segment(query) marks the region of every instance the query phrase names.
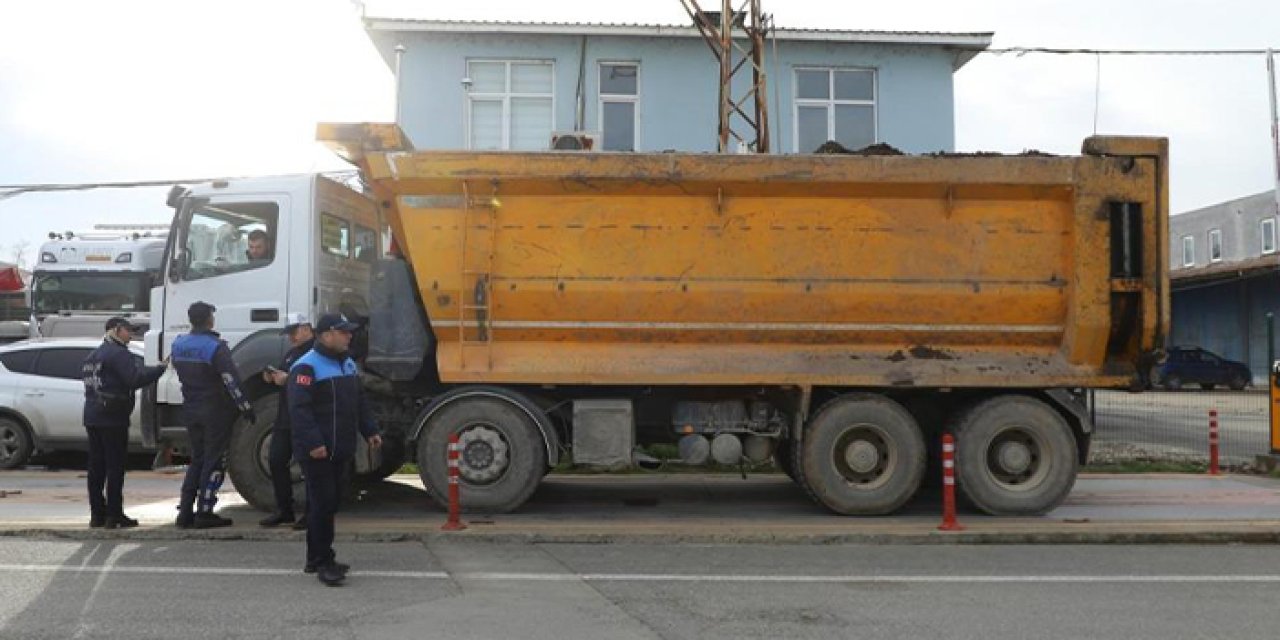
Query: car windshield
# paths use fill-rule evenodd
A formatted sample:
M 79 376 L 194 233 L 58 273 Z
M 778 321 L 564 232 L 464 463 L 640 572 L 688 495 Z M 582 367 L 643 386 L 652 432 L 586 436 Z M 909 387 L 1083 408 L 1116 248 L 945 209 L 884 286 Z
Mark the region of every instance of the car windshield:
M 37 313 L 54 313 L 66 311 L 135 312 L 148 310 L 151 274 L 141 273 L 115 274 L 89 273 L 70 273 L 48 274 L 36 274 L 32 290 L 32 309 Z

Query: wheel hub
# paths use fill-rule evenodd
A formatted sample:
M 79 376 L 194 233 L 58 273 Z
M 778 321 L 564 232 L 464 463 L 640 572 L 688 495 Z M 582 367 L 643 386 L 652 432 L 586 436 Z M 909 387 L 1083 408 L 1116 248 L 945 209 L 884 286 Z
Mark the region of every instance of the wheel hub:
M 461 452 L 459 463 L 459 474 L 469 482 L 479 484 L 491 482 L 499 478 L 506 470 L 509 464 L 509 448 L 499 432 L 487 426 L 477 426 L 465 430 L 459 437 Z
M 1032 454 L 1030 448 L 1023 442 L 1006 442 L 1000 445 L 997 455 L 997 459 L 1004 472 L 1012 474 L 1021 474 L 1026 472 L 1032 463 Z
M 866 440 L 856 440 L 846 448 L 845 455 L 846 463 L 855 473 L 864 474 L 872 472 L 875 468 L 879 460 L 879 452 L 876 445 Z
M 17 453 L 18 447 L 18 433 L 11 427 L 4 427 L 0 429 L 0 461 L 8 460 Z

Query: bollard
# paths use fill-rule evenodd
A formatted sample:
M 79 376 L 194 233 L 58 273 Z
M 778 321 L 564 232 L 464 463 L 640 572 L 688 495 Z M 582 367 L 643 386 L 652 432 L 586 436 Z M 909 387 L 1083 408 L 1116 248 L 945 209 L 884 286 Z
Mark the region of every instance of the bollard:
M 955 448 L 953 436 L 946 432 L 943 436 L 942 454 L 943 466 L 943 522 L 937 529 L 944 531 L 961 531 L 965 528 L 958 523 L 956 516 L 955 483 L 954 470 L 954 456 Z
M 1219 464 L 1219 427 L 1216 410 L 1209 410 L 1209 453 L 1210 461 L 1208 474 L 1216 476 L 1221 474 Z
M 442 526 L 442 530 L 449 531 L 457 531 L 467 528 L 460 520 L 460 501 L 459 468 L 460 448 L 458 434 L 451 434 L 449 438 L 447 455 L 448 475 L 448 518 L 446 523 Z

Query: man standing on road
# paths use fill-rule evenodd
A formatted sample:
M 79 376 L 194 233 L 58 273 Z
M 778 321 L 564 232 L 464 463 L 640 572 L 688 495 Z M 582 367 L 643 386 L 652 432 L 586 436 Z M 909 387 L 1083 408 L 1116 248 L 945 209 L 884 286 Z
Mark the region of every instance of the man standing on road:
M 130 423 L 135 404 L 135 391 L 154 383 L 161 377 L 166 369 L 165 365 L 141 367 L 127 346 L 132 338 L 133 327 L 125 318 L 112 317 L 105 324 L 106 334 L 102 344 L 87 357 L 82 367 L 85 395 L 83 422 L 89 437 L 87 485 L 91 512 L 90 527 L 111 529 L 135 527 L 139 522 L 124 515 L 122 494 Z
M 259 522 L 260 526 L 273 527 L 290 523 L 295 530 L 305 529 L 306 518 L 295 519 L 293 499 L 293 482 L 289 463 L 293 456 L 288 404 L 283 388 L 278 402 L 278 411 L 272 430 L 268 461 L 268 465 L 272 480 L 277 511 Z M 268 368 L 263 374 L 264 380 L 273 385 L 285 387 L 288 377 L 288 372 L 294 363 L 313 348 L 314 336 L 312 328 L 305 314 L 290 314 L 287 325 L 283 331 L 290 341 L 291 347 L 280 368 Z
M 177 527 L 202 529 L 232 525 L 232 520 L 215 515 L 216 493 L 226 475 L 224 460 L 237 414 L 252 425 L 256 418 L 238 379 L 229 349 L 226 344 L 213 329 L 215 306 L 202 302 L 195 302 L 187 309 L 192 331 L 175 339 L 172 348 L 172 362 L 181 383 L 184 403 L 183 416 L 188 434 L 190 461 L 182 486 L 176 522 Z
M 355 455 L 357 433 L 365 437 L 370 448 L 380 448 L 382 440 L 361 387 L 356 363 L 347 355 L 353 332 L 359 326 L 336 314 L 328 314 L 320 318 L 315 328 L 316 346 L 293 365 L 286 385 L 293 432 L 294 454 L 302 466 L 307 490 L 307 556 L 304 572 L 315 572 L 322 583 L 335 587 L 345 579 L 348 565 L 336 562 L 333 548 L 334 520 L 340 494 L 341 472 Z

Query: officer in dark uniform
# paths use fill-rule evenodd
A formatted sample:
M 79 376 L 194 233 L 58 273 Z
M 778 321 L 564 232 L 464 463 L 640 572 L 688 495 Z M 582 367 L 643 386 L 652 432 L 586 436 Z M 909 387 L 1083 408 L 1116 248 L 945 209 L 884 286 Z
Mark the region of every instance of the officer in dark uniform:
M 357 366 L 347 353 L 356 325 L 337 314 L 329 314 L 320 318 L 315 328 L 316 346 L 293 365 L 288 379 L 287 390 L 293 433 L 294 455 L 302 466 L 307 490 L 308 512 L 306 573 L 316 572 L 320 582 L 335 587 L 345 579 L 348 565 L 336 562 L 333 548 L 334 518 L 338 505 L 342 471 L 355 455 L 357 434 L 363 436 L 372 448 L 381 447 L 382 440 L 360 383 Z
M 175 339 L 171 352 L 171 360 L 181 383 L 184 402 L 183 417 L 187 428 L 190 451 L 190 462 L 182 485 L 176 525 L 181 528 L 208 528 L 229 526 L 233 521 L 215 514 L 216 493 L 225 476 L 225 458 L 237 414 L 252 425 L 256 418 L 238 379 L 228 346 L 213 329 L 215 306 L 197 301 L 187 309 L 192 331 Z
M 259 526 L 272 527 L 284 524 L 291 524 L 295 530 L 305 529 L 306 517 L 295 519 L 293 499 L 293 482 L 289 463 L 293 456 L 290 424 L 287 398 L 283 392 L 279 398 L 277 415 L 273 425 L 268 460 L 268 465 L 272 480 L 277 511 L 259 522 Z M 290 368 L 300 358 L 312 349 L 314 342 L 313 330 L 305 314 L 290 314 L 284 332 L 292 346 L 279 368 L 270 368 L 263 372 L 264 379 L 267 383 L 281 387 L 285 386 Z
M 135 391 L 156 382 L 164 373 L 166 366 L 141 367 L 128 347 L 134 328 L 125 318 L 112 317 L 105 324 L 106 334 L 102 344 L 87 357 L 82 366 L 82 375 L 85 387 L 83 422 L 88 435 L 88 493 L 91 512 L 90 527 L 104 527 L 110 529 L 134 527 L 139 523 L 123 513 L 122 492 L 131 416 L 135 406 Z

